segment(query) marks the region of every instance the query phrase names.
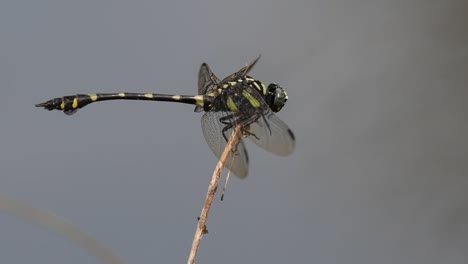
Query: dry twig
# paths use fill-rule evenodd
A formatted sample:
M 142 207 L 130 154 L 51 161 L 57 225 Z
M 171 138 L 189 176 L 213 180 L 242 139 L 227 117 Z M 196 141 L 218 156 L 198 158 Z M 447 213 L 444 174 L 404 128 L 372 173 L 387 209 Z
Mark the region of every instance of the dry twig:
M 213 199 L 218 186 L 220 176 L 230 152 L 235 148 L 239 141 L 240 135 L 240 127 L 238 124 L 235 128 L 216 166 L 211 179 L 206 196 L 203 208 L 200 215 L 188 259 L 188 264 L 194 264 L 198 248 L 203 234 L 207 233 L 206 227 L 206 223 Z

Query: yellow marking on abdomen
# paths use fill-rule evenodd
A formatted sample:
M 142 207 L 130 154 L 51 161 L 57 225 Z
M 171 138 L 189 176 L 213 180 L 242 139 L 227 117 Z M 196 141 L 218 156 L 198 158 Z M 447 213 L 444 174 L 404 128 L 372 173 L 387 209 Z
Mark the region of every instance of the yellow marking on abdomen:
M 75 109 L 78 107 L 78 101 L 76 97 L 73 99 L 72 108 Z
M 256 80 L 254 79 L 249 77 L 245 77 L 246 80 L 252 82 Z
M 221 87 L 225 89 L 230 85 L 226 84 L 225 84 Z M 219 90 L 219 89 L 218 88 L 218 90 Z
M 153 94 L 149 93 L 145 94 L 144 93 L 144 97 L 151 99 L 154 97 Z
M 181 96 L 179 95 L 176 95 L 172 96 L 172 99 L 177 100 L 177 101 L 181 99 Z
M 203 95 L 196 95 L 198 96 L 194 96 L 195 102 L 196 100 L 196 105 L 202 107 L 204 107 L 204 100 Z
M 235 82 L 229 82 L 228 81 L 229 85 L 234 86 L 238 83 L 234 81 Z
M 61 102 L 60 107 L 62 110 L 65 109 L 65 102 L 62 98 L 62 104 Z
M 121 97 L 125 97 L 125 93 L 118 93 L 118 96 Z
M 95 94 L 90 94 L 88 95 L 90 98 L 92 102 L 93 100 L 93 102 L 97 100 L 98 96 Z

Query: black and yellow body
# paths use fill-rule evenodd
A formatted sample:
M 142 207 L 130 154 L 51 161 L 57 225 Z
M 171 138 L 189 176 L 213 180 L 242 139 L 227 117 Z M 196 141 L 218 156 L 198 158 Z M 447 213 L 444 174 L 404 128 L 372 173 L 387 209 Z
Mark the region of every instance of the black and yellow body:
M 277 155 L 288 155 L 293 151 L 295 143 L 294 135 L 287 125 L 273 114 L 280 111 L 286 102 L 288 97 L 284 89 L 276 84 L 265 85 L 261 82 L 247 75 L 259 59 L 259 57 L 245 67 L 225 78 L 221 81 L 211 71 L 207 64 L 203 63 L 199 71 L 198 90 L 198 95 L 174 95 L 150 93 L 129 93 L 125 92 L 117 93 L 80 94 L 55 98 L 36 105 L 36 107 L 42 107 L 49 110 L 59 110 L 69 115 L 89 104 L 102 101 L 117 100 L 134 100 L 174 102 L 195 105 L 195 112 L 205 112 L 202 118 L 202 127 L 205 138 L 212 151 L 219 158 L 230 134 L 235 125 L 241 125 L 242 137 L 249 137 L 259 146 Z M 242 178 L 246 177 L 248 172 L 248 156 L 244 144 L 241 138 L 232 159 L 232 163 L 226 166 L 238 176 Z
M 120 93 L 108 93 L 86 94 L 80 94 L 55 98 L 45 102 L 35 105 L 38 107 L 43 107 L 49 110 L 60 110 L 67 114 L 73 114 L 79 109 L 87 105 L 95 102 L 113 100 L 136 100 L 157 101 L 176 102 L 195 105 L 204 107 L 205 100 L 203 95 L 195 96 L 173 95 L 146 93 L 127 93 L 124 92 Z
M 156 101 L 174 102 L 195 105 L 205 111 L 226 111 L 226 106 L 229 111 L 235 112 L 244 111 L 250 108 L 256 109 L 261 107 L 268 108 L 264 102 L 267 94 L 267 88 L 263 83 L 250 77 L 239 77 L 238 79 L 224 83 L 215 89 L 204 95 L 174 95 L 150 93 L 127 93 L 129 92 L 113 93 L 79 94 L 55 98 L 36 105 L 36 107 L 42 107 L 49 110 L 60 110 L 67 114 L 72 114 L 87 105 L 96 102 L 112 100 L 133 100 Z

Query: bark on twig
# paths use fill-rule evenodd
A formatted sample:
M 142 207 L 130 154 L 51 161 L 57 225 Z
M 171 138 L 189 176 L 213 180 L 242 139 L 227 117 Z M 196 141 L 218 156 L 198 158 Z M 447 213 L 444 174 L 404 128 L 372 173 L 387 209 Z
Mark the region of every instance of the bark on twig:
M 190 264 L 194 264 L 198 248 L 202 237 L 206 232 L 206 223 L 213 199 L 218 186 L 220 176 L 230 152 L 238 144 L 240 136 L 240 126 L 236 126 L 216 166 L 211 179 L 206 196 L 203 208 L 201 212 L 195 233 L 187 263 Z

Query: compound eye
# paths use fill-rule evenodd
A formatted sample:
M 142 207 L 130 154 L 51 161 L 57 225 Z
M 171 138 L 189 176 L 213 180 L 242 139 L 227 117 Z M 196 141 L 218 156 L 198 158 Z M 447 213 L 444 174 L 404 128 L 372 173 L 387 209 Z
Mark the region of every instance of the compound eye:
M 274 84 L 276 83 L 272 83 L 268 85 L 268 92 L 272 94 L 276 95 L 276 90 L 281 87 L 278 86 L 280 85 Z
M 275 112 L 277 112 L 281 110 L 281 109 L 285 104 L 288 98 L 287 94 L 286 93 L 283 88 L 276 84 L 270 84 L 268 87 L 268 91 L 270 99 L 269 101 L 269 105 L 271 109 Z

